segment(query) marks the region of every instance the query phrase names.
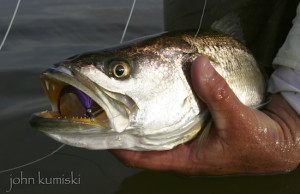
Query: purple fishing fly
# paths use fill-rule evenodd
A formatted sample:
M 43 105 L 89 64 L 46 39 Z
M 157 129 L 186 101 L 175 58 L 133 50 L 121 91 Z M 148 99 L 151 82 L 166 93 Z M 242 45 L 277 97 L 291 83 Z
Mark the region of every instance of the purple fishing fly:
M 91 122 L 93 122 L 94 121 L 91 109 L 91 105 L 92 99 L 83 92 L 74 87 L 70 85 L 64 86 L 60 93 L 58 100 L 58 110 L 60 115 L 62 116 L 62 114 L 60 108 L 60 101 L 61 97 L 68 93 L 72 93 L 76 95 L 82 106 L 86 109 L 86 113 L 85 116 L 90 118 Z

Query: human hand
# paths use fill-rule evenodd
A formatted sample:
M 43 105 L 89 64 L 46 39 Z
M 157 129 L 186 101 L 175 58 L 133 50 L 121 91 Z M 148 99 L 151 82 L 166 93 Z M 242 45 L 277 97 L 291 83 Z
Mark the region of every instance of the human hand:
M 140 151 L 118 150 L 109 150 L 119 159 L 128 166 L 154 170 L 171 171 L 192 175 L 214 175 L 256 173 L 270 173 L 284 171 L 288 171 L 297 167 L 300 160 L 300 118 L 294 110 L 289 105 L 280 94 L 271 95 L 272 101 L 261 111 L 249 108 L 241 103 L 229 87 L 225 81 L 211 66 L 207 57 L 201 56 L 196 59 L 193 64 L 191 70 L 192 81 L 194 89 L 198 95 L 207 105 L 210 111 L 214 121 L 210 131 L 208 137 L 201 148 L 197 158 L 196 153 L 198 137 L 187 143 L 179 145 L 171 150 L 165 151 Z

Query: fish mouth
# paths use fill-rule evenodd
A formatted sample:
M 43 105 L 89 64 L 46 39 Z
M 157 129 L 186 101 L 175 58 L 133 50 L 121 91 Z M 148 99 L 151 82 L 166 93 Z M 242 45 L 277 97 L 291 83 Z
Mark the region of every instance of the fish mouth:
M 67 83 L 50 77 L 46 75 L 42 75 L 41 78 L 42 84 L 46 93 L 51 104 L 52 110 L 48 110 L 37 113 L 34 114 L 34 117 L 39 117 L 45 121 L 51 118 L 52 122 L 64 122 L 66 123 L 71 122 L 92 125 L 107 129 L 110 129 L 109 120 L 106 113 L 102 107 L 98 104 L 89 96 L 83 92 L 79 89 Z M 86 107 L 84 103 L 91 105 Z
M 105 134 L 116 132 L 113 130 L 114 121 L 109 120 L 109 117 L 113 117 L 117 120 L 116 114 L 122 114 L 118 112 L 119 113 L 106 112 L 113 105 L 108 105 L 102 102 L 104 101 L 96 94 L 101 90 L 99 88 L 85 77 L 80 75 L 79 73 L 75 73 L 68 68 L 63 66 L 57 66 L 49 69 L 42 73 L 40 77 L 43 87 L 51 105 L 52 109 L 36 113 L 31 116 L 30 123 L 32 127 L 47 133 L 68 133 L 72 132 L 89 133 L 92 131 Z M 123 120 L 128 121 L 128 115 L 125 111 L 129 109 L 124 104 L 120 103 L 116 103 L 123 111 L 123 115 L 119 115 Z M 110 98 L 106 94 L 103 89 L 101 89 L 102 94 L 108 98 Z M 114 101 L 111 98 L 110 101 Z

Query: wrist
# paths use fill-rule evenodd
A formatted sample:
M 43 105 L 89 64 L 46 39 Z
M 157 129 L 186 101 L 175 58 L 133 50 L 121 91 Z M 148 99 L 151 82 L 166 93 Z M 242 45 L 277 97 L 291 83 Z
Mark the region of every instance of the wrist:
M 279 142 L 280 147 L 279 152 L 281 152 L 281 157 L 282 155 L 283 160 L 289 160 L 284 162 L 286 165 L 290 165 L 289 171 L 295 168 L 300 164 L 300 117 L 297 113 L 289 104 L 283 97 L 280 93 L 270 95 L 271 101 L 262 111 L 272 119 L 279 125 L 283 138 Z M 290 163 L 291 164 L 287 164 L 287 162 Z

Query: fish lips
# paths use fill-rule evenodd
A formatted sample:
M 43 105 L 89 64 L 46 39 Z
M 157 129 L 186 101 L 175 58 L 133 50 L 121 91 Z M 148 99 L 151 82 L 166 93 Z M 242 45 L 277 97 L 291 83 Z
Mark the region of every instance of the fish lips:
M 59 118 L 51 118 L 51 119 L 43 117 L 40 113 L 35 113 L 33 114 L 32 114 L 30 119 L 30 123 L 32 127 L 38 130 L 40 130 L 46 133 L 50 132 L 53 133 L 65 133 L 80 132 L 84 133 L 84 131 L 90 130 L 94 130 L 98 132 L 99 133 L 103 133 L 107 132 L 107 129 L 103 127 L 104 128 L 102 128 L 97 125 L 90 124 L 72 120 L 66 120 Z

